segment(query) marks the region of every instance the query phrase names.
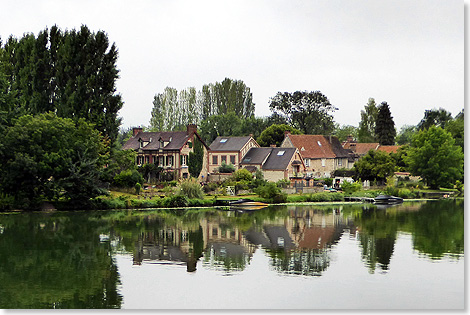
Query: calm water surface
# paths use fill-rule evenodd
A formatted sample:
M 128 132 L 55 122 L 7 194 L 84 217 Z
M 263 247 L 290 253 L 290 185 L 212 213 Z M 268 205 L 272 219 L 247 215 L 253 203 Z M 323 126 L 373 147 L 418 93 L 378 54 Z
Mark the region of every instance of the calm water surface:
M 464 309 L 464 202 L 448 200 L 405 204 L 383 209 L 373 205 L 275 206 L 249 213 L 211 209 L 99 212 L 0 213 L 0 308 L 115 308 L 138 309 L 233 309 Z

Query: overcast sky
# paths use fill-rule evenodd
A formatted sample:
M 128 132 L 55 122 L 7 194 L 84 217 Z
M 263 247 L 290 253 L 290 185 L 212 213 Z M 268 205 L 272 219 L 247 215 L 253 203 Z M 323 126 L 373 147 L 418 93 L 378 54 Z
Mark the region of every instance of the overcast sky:
M 220 82 L 226 77 L 243 81 L 251 89 L 256 107 L 256 116 L 269 116 L 269 99 L 279 92 L 293 92 L 298 90 L 321 91 L 339 110 L 334 113 L 334 120 L 341 125 L 358 125 L 361 111 L 371 96 L 378 103 L 385 101 L 389 104 L 396 126 L 415 125 L 421 120 L 426 109 L 443 107 L 455 116 L 464 106 L 464 1 L 448 0 L 363 0 L 207 1 L 117 1 L 85 0 L 75 1 L 53 0 L 3 1 L 0 16 L 0 36 L 5 41 L 10 34 L 19 38 L 26 32 L 36 33 L 55 24 L 62 29 L 78 29 L 83 23 L 93 31 L 103 30 L 119 49 L 118 67 L 121 74 L 116 86 L 125 103 L 119 115 L 123 118 L 123 127 L 149 125 L 153 96 L 169 86 L 179 90 L 192 86 L 199 90 L 203 84 Z

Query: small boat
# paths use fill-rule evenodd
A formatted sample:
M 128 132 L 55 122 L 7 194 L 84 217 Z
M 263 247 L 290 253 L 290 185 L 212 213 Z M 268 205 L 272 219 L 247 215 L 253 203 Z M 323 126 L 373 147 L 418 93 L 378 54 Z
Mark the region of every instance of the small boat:
M 387 195 L 380 195 L 375 198 L 374 199 L 374 203 L 377 204 L 393 204 L 402 203 L 404 198 L 398 197 Z
M 268 206 L 268 204 L 261 202 L 255 201 L 248 199 L 241 199 L 229 202 L 229 207 L 234 208 L 246 210 L 258 210 L 264 208 Z

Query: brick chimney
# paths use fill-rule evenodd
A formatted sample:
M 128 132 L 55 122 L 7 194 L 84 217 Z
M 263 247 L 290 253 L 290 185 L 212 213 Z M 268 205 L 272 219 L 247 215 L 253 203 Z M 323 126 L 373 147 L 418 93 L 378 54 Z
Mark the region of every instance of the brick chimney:
M 276 144 L 271 144 L 270 147 L 272 148 L 276 148 Z
M 197 132 L 197 125 L 195 124 L 188 124 L 187 127 L 187 135 L 189 135 L 193 133 Z
M 134 129 L 133 127 L 133 137 L 135 137 L 138 133 L 143 131 L 143 128 L 139 127 L 135 127 Z

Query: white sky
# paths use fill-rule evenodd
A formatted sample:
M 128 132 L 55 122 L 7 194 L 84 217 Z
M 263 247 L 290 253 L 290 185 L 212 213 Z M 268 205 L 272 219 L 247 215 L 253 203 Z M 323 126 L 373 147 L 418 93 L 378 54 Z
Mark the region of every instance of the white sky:
M 10 34 L 20 38 L 26 32 L 36 33 L 55 24 L 62 29 L 78 29 L 83 23 L 93 31 L 104 30 L 119 49 L 118 67 L 121 74 L 116 86 L 125 103 L 120 113 L 124 126 L 149 125 L 153 96 L 169 85 L 179 90 L 192 86 L 199 90 L 203 84 L 220 82 L 226 77 L 243 81 L 251 89 L 256 107 L 256 116 L 269 116 L 269 99 L 278 92 L 311 91 L 320 90 L 339 110 L 334 113 L 334 120 L 342 125 L 358 125 L 361 111 L 371 96 L 378 102 L 388 101 L 397 127 L 416 124 L 423 118 L 425 109 L 444 107 L 455 116 L 464 106 L 464 5 L 465 1 L 447 0 L 348 0 L 184 1 L 122 1 L 83 0 L 77 1 L 55 0 L 17 0 L 3 1 L 0 13 L 0 36 L 4 42 Z

